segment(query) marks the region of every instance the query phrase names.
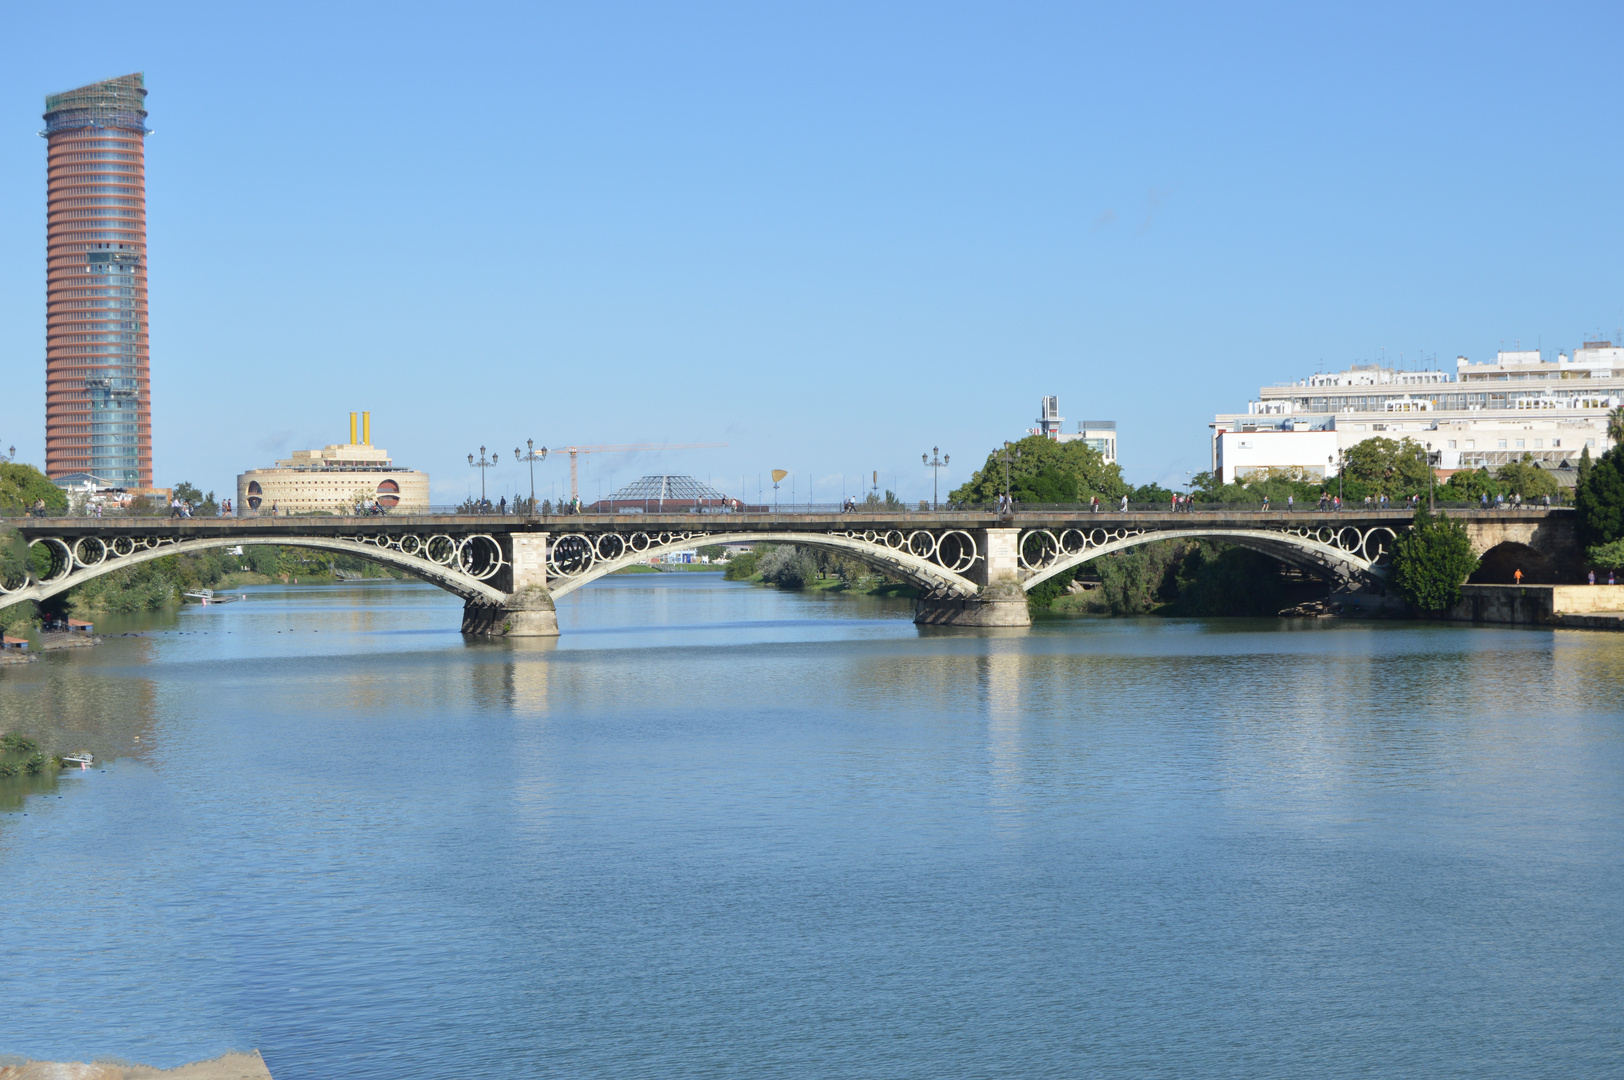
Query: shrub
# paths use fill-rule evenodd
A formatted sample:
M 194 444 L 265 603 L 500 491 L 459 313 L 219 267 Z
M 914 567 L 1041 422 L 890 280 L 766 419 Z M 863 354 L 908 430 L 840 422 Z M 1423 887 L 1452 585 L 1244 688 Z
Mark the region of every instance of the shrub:
M 759 545 L 756 550 L 741 553 L 734 556 L 727 564 L 724 574 L 724 580 L 736 581 L 749 580 L 756 574 L 759 562 L 764 553 L 771 549 Z
M 815 583 L 819 577 L 816 560 L 811 553 L 792 545 L 776 548 L 761 557 L 757 567 L 763 580 L 784 588 L 799 589 Z

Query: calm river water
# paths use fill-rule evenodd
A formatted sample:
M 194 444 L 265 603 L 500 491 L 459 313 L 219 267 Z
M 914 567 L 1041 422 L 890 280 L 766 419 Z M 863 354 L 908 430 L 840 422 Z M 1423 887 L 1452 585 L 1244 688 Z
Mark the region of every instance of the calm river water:
M 563 601 L 559 642 L 468 643 L 457 634 L 458 603 L 429 587 L 391 583 L 250 590 L 250 601 L 101 627 L 146 632 L 0 671 L 0 717 L 59 749 L 90 748 L 108 762 L 0 811 L 0 1052 L 63 1060 L 109 1055 L 163 1066 L 258 1046 L 278 1080 L 431 1077 L 1606 1077 L 1624 1068 L 1624 635 L 1345 622 L 1101 620 L 1044 623 L 1029 632 L 916 630 L 907 604 L 785 594 L 696 574 L 618 576 Z

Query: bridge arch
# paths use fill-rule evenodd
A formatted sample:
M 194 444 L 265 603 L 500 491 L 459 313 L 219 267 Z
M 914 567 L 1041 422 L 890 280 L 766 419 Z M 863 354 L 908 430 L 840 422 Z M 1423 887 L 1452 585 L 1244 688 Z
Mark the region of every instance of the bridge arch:
M 310 548 L 355 556 L 395 567 L 419 579 L 435 585 L 466 600 L 500 605 L 506 601 L 506 594 L 486 582 L 452 568 L 388 548 L 336 537 L 278 536 L 261 541 L 266 545 Z M 7 591 L 0 591 L 0 608 L 28 600 L 41 601 L 113 571 L 176 554 L 235 546 L 245 542 L 239 538 L 206 538 L 162 543 L 112 557 L 104 557 L 96 564 L 87 566 L 70 559 L 66 572 Z M 31 545 L 45 544 L 66 547 L 65 542 L 52 536 L 34 540 Z
M 1343 582 L 1364 578 L 1385 578 L 1385 570 L 1377 561 L 1390 547 L 1394 531 L 1383 527 L 1362 535 L 1358 547 L 1353 551 L 1312 535 L 1256 529 L 1216 527 L 1162 530 L 1152 530 L 1115 538 L 1073 553 L 1065 553 L 1035 570 L 1021 581 L 1022 589 L 1029 591 L 1046 580 L 1105 555 L 1156 541 L 1184 539 L 1209 539 L 1222 540 L 1257 551 L 1325 578 Z
M 943 596 L 970 597 L 978 592 L 979 586 L 964 574 L 935 563 L 906 549 L 887 546 L 882 540 L 870 541 L 835 533 L 775 532 L 731 532 L 717 536 L 697 535 L 632 552 L 614 559 L 595 561 L 585 570 L 577 574 L 548 579 L 549 590 L 555 599 L 615 571 L 646 560 L 651 554 L 690 549 L 712 543 L 763 542 L 789 544 L 845 554 L 879 570 L 898 576 L 927 592 Z M 971 553 L 955 562 L 967 572 L 984 554 L 975 550 L 971 539 Z

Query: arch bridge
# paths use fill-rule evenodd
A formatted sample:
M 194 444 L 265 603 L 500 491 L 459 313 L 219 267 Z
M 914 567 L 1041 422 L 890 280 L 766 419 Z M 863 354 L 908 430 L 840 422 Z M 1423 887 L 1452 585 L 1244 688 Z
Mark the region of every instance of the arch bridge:
M 1222 511 L 1095 513 L 1082 506 L 1073 510 L 1023 511 L 1001 516 L 977 511 L 795 514 L 646 514 L 525 517 L 507 515 L 194 519 L 30 519 L 14 522 L 35 554 L 31 571 L 0 581 L 0 606 L 47 599 L 101 575 L 173 554 L 245 544 L 283 545 L 351 555 L 390 566 L 448 591 L 464 599 L 463 631 L 476 634 L 555 635 L 555 600 L 596 579 L 657 555 L 711 544 L 770 541 L 838 552 L 919 587 L 918 623 L 992 626 L 1028 625 L 1027 590 L 1097 558 L 1163 539 L 1213 539 L 1251 548 L 1326 579 L 1343 592 L 1382 595 L 1394 539 L 1410 525 L 1409 512 Z M 1576 549 L 1571 509 L 1459 512 L 1481 553 L 1506 541 L 1549 554 L 1557 562 Z

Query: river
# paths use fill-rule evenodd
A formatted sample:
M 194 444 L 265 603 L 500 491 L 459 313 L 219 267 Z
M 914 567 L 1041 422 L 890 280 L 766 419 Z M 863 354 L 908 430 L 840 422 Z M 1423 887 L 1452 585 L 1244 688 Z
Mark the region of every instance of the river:
M 58 750 L 89 748 L 106 761 L 0 811 L 0 1052 L 57 1060 L 112 1056 L 164 1066 L 258 1046 L 278 1080 L 428 1077 L 1616 1077 L 1624 1049 L 1624 637 L 1595 632 L 1339 621 L 1101 619 L 1041 622 L 1029 631 L 919 630 L 906 603 L 783 593 L 697 573 L 610 577 L 561 601 L 559 641 L 468 642 L 457 633 L 459 603 L 429 587 L 393 582 L 254 589 L 243 603 L 103 622 L 106 644 L 0 670 L 0 717 Z

